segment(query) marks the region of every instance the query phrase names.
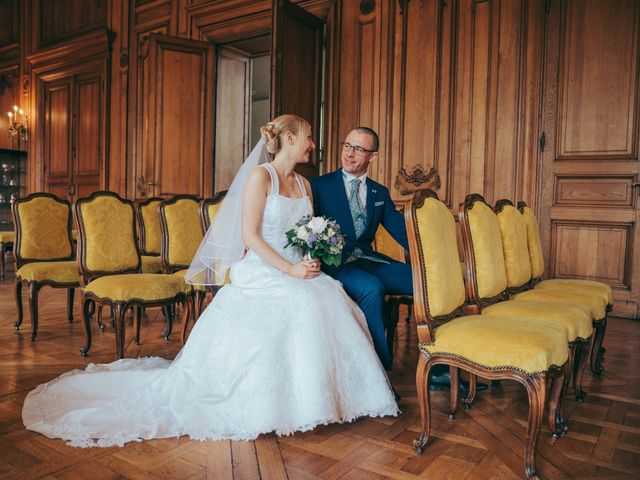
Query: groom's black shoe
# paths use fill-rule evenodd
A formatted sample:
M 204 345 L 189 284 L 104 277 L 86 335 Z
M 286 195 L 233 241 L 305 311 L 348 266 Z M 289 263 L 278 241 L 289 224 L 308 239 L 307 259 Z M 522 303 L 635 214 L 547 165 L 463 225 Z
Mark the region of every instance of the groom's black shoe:
M 440 373 L 436 374 L 431 373 L 429 380 L 429 390 L 434 391 L 441 391 L 450 390 L 451 387 L 449 370 L 448 369 Z M 469 382 L 465 380 L 460 380 L 459 384 L 459 388 L 462 393 L 469 393 Z M 477 383 L 476 387 L 476 391 L 484 391 L 489 387 L 484 383 Z

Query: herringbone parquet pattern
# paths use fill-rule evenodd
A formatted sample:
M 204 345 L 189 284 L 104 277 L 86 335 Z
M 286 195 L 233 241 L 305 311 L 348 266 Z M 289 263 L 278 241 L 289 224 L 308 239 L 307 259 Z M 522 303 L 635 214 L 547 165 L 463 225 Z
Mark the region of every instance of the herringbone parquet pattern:
M 417 357 L 415 325 L 399 325 L 396 363 L 390 379 L 402 397 L 400 404 L 403 414 L 397 418 L 361 419 L 351 424 L 323 426 L 313 431 L 280 438 L 269 435 L 252 442 L 201 442 L 183 438 L 156 440 L 129 444 L 122 448 L 75 449 L 24 429 L 21 420 L 21 406 L 26 393 L 37 385 L 73 368 L 82 368 L 89 362 L 108 362 L 114 359 L 115 346 L 113 332 L 108 328 L 103 334 L 94 328 L 94 342 L 90 358 L 84 359 L 78 353 L 83 341 L 82 327 L 78 319 L 70 325 L 65 319 L 65 291 L 44 288 L 40 298 L 41 316 L 38 340 L 32 343 L 29 339 L 29 316 L 18 333 L 13 329 L 16 313 L 13 292 L 13 277 L 12 273 L 0 286 L 0 479 L 191 479 L 202 478 L 225 479 L 378 479 L 521 478 L 523 474 L 523 442 L 527 412 L 526 398 L 520 386 L 505 381 L 499 388 L 481 393 L 471 410 L 460 410 L 455 420 L 449 420 L 445 414 L 448 397 L 446 393 L 431 393 L 436 412 L 433 419 L 434 439 L 423 455 L 416 455 L 411 446 L 420 427 L 414 383 L 414 374 Z M 538 468 L 542 478 L 640 478 L 640 322 L 613 318 L 606 336 L 606 370 L 602 378 L 584 378 L 588 396 L 586 403 L 577 404 L 570 396 L 565 404 L 571 430 L 566 437 L 553 441 L 546 429 L 541 436 L 538 451 Z M 167 343 L 160 339 L 164 321 L 156 309 L 143 321 L 142 346 L 127 345 L 126 356 L 157 355 L 172 358 L 180 348 L 179 334 L 175 333 Z

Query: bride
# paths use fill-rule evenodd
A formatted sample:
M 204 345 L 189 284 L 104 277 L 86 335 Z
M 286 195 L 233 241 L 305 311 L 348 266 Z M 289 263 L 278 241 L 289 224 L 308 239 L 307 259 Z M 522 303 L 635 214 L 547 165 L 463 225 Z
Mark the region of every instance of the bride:
M 294 115 L 283 115 L 261 128 L 262 138 L 236 176 L 218 215 L 206 236 L 186 277 L 193 283 L 214 283 L 231 266 L 230 283 L 221 288 L 195 325 L 185 345 L 172 362 L 158 357 L 119 360 L 110 364 L 89 364 L 85 370 L 74 370 L 34 389 L 25 399 L 22 416 L 25 427 L 53 438 L 60 438 L 77 447 L 122 445 L 130 441 L 187 435 L 195 439 L 249 440 L 272 431 L 280 435 L 313 429 L 316 425 L 351 421 L 360 416 L 397 415 L 398 409 L 388 379 L 375 351 L 364 316 L 337 281 L 319 271 L 318 261 L 304 259 L 299 249 L 285 248 L 286 232 L 303 216 L 313 213 L 309 183 L 294 172 L 295 164 L 309 162 L 309 154 L 315 147 L 308 122 Z M 266 151 L 276 155 L 272 162 Z

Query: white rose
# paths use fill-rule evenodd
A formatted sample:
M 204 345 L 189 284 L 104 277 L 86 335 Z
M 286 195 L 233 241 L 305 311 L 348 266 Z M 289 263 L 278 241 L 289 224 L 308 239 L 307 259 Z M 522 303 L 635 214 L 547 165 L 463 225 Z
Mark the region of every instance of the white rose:
M 296 236 L 300 239 L 306 241 L 307 241 L 308 237 L 309 237 L 309 233 L 306 227 L 304 226 L 299 226 L 296 232 Z
M 313 217 L 308 224 L 309 229 L 313 232 L 317 234 L 318 234 L 324 231 L 327 226 L 327 220 L 321 217 Z

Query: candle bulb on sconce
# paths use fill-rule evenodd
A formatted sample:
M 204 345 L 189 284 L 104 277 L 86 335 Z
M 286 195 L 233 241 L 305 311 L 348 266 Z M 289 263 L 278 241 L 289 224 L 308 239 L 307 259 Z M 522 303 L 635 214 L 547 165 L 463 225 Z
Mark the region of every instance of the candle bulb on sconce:
M 20 144 L 28 142 L 28 119 L 23 109 L 18 107 L 17 105 L 13 105 L 13 112 L 8 112 L 9 124 L 8 132 L 10 137 L 11 138 L 16 140 L 18 149 L 20 149 Z M 20 118 L 17 118 L 19 114 Z

